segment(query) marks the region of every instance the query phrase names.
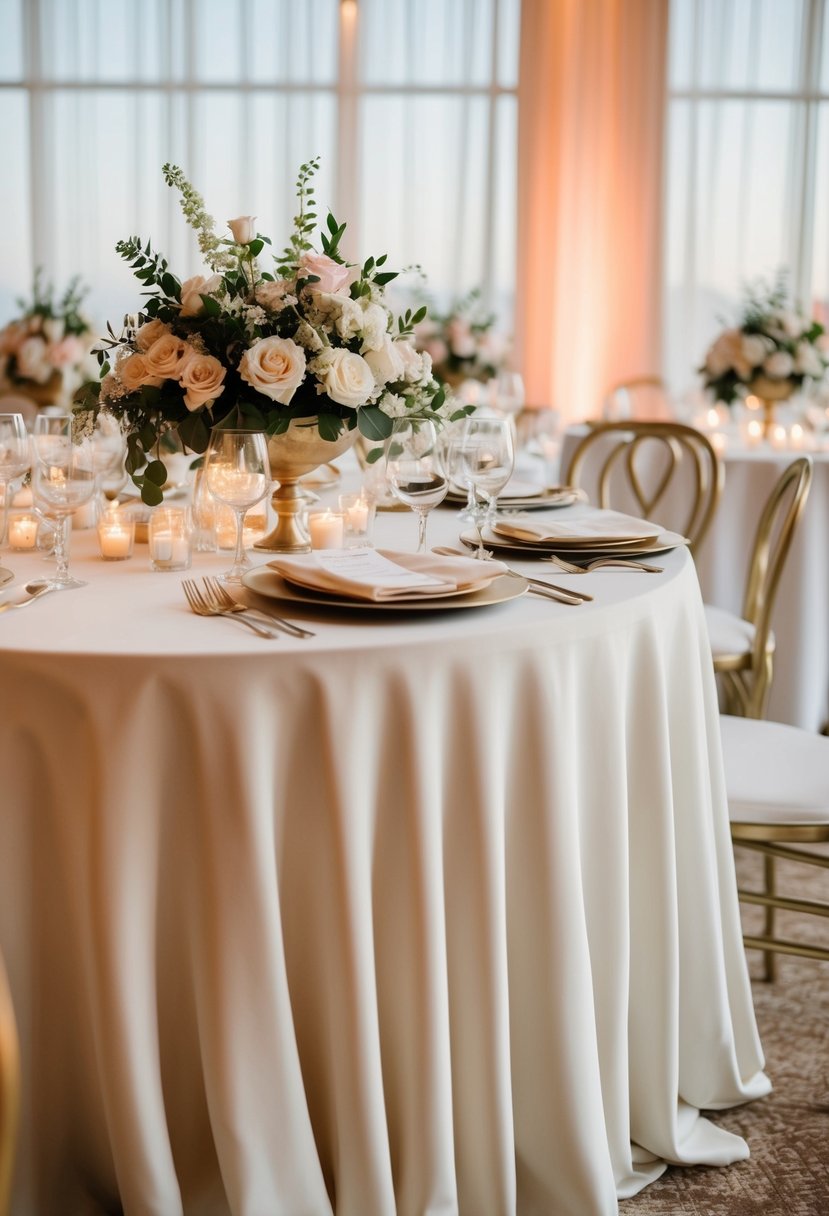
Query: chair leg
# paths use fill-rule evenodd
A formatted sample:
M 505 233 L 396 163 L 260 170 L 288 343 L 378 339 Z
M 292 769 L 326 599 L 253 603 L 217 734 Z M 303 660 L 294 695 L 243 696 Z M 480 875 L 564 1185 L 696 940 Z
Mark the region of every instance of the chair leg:
M 764 893 L 769 896 L 774 896 L 776 892 L 775 858 L 767 853 L 764 857 Z M 776 952 L 767 950 L 763 952 L 764 962 L 764 981 L 773 982 L 776 978 Z M 768 904 L 765 909 L 764 935 L 769 938 L 774 937 L 775 923 L 775 908 Z

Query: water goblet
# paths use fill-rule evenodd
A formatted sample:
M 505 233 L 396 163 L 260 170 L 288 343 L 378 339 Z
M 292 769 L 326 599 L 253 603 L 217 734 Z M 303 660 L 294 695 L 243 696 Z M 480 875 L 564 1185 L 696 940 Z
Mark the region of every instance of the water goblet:
M 496 516 L 498 495 L 510 479 L 514 468 L 514 427 L 511 417 L 485 417 L 473 416 L 465 425 L 460 452 L 467 476 L 475 488 L 487 500 L 487 508 L 481 522 L 491 524 Z
M 53 590 L 73 589 L 86 585 L 84 581 L 74 578 L 69 570 L 68 520 L 71 515 L 91 498 L 95 490 L 96 480 L 93 455 L 87 444 L 73 444 L 71 437 L 71 417 L 62 434 L 57 426 L 50 430 L 47 436 L 40 436 L 48 441 L 35 446 L 36 458 L 33 468 L 33 496 L 45 515 L 55 521 L 55 543 L 54 554 L 57 568 L 54 577 L 47 582 Z
M 392 433 L 386 442 L 386 471 L 388 483 L 395 496 L 418 514 L 418 541 L 416 553 L 425 552 L 425 540 L 428 512 L 445 498 L 448 488 L 448 481 L 440 454 L 436 426 L 431 420 L 398 418 L 394 421 Z
M 204 478 L 212 496 L 233 510 L 236 521 L 236 545 L 234 561 L 230 569 L 220 577 L 224 582 L 238 584 L 252 565 L 244 550 L 243 526 L 246 511 L 264 498 L 270 487 L 270 467 L 265 437 L 262 432 L 228 428 L 213 428 L 205 459 Z
M 507 415 L 517 415 L 522 409 L 525 403 L 525 390 L 522 376 L 517 372 L 509 370 L 502 370 L 490 385 L 490 396 L 491 404 L 498 410 Z
M 28 470 L 30 463 L 29 441 L 22 413 L 0 413 L 0 491 L 2 495 L 2 519 L 0 523 L 0 543 L 5 539 L 8 515 L 9 497 L 9 487 L 15 480 Z

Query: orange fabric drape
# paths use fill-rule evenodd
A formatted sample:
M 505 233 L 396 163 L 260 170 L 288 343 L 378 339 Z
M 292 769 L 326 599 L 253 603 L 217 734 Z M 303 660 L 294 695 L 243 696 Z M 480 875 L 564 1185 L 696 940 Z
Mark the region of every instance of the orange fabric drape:
M 516 338 L 529 402 L 557 407 L 566 421 L 597 415 L 604 392 L 612 383 L 646 373 L 659 373 L 661 366 L 661 274 L 663 159 L 667 57 L 668 0 L 523 0 L 519 86 L 518 231 Z

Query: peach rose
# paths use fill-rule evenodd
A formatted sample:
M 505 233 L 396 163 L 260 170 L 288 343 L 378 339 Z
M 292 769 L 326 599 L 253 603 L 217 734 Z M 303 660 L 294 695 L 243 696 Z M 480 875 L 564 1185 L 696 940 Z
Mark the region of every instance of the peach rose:
M 135 392 L 145 385 L 159 386 L 162 382 L 161 378 L 153 375 L 149 368 L 146 356 L 139 353 L 130 355 L 117 365 L 117 376 L 121 383 L 128 392 Z
M 256 303 L 271 311 L 278 311 L 282 308 L 284 296 L 288 293 L 292 285 L 284 279 L 273 280 L 264 280 L 256 284 L 255 291 Z
M 239 375 L 258 392 L 283 405 L 289 404 L 296 390 L 302 382 L 306 371 L 305 352 L 291 339 L 272 336 L 258 340 L 243 355 L 239 365 Z
M 221 275 L 215 274 L 207 278 L 201 275 L 193 276 L 181 284 L 181 308 L 180 315 L 184 317 L 200 315 L 204 311 L 204 306 L 201 296 L 210 294 L 216 291 L 222 281 Z
M 310 252 L 303 255 L 299 263 L 299 277 L 314 276 L 319 280 L 310 285 L 315 292 L 331 294 L 347 294 L 351 285 L 359 276 L 359 267 L 341 265 L 327 255 Z
M 254 240 L 256 236 L 256 231 L 255 222 L 256 216 L 242 216 L 232 220 L 227 221 L 234 240 L 238 244 L 247 244 Z
M 189 411 L 194 411 L 215 400 L 224 390 L 223 382 L 227 371 L 215 356 L 194 353 L 184 366 L 179 382 L 185 390 L 184 402 Z
M 333 351 L 328 367 L 323 376 L 323 383 L 326 394 L 334 401 L 346 407 L 357 408 L 368 401 L 375 388 L 375 378 L 370 366 L 362 356 L 339 347 Z
M 56 367 L 70 366 L 80 362 L 84 353 L 84 347 L 78 337 L 73 335 L 68 335 L 49 347 L 48 354 L 51 363 Z
M 146 352 L 147 365 L 151 375 L 166 378 L 178 379 L 182 371 L 185 361 L 190 357 L 192 349 L 185 341 L 168 332 L 155 340 Z
M 140 351 L 145 352 L 162 336 L 170 333 L 168 326 L 156 318 L 148 321 L 138 328 L 135 340 L 137 346 Z

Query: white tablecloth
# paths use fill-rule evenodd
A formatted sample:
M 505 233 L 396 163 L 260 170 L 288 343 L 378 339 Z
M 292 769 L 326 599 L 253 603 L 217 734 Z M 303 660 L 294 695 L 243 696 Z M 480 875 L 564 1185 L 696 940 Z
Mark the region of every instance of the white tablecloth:
M 0 931 L 22 1034 L 25 1103 L 14 1216 L 87 1213 L 120 1199 L 128 1216 L 376 1216 L 462 1213 L 466 1216 L 606 1216 L 671 1162 L 726 1164 L 747 1155 L 745 1142 L 698 1115 L 767 1092 L 740 935 L 710 660 L 694 566 L 682 550 L 666 557 L 662 576 L 599 572 L 577 582 L 596 602 L 576 609 L 533 597 L 464 613 L 316 615 L 315 640 L 262 642 L 233 621 L 195 619 L 186 609 L 177 574 L 148 572 L 145 550 L 121 566 L 93 560 L 89 533 L 74 538 L 73 565 L 90 585 L 0 618 L 0 776 Z M 379 540 L 411 548 L 416 528 L 412 515 L 380 516 Z M 433 544 L 457 538 L 455 515 L 442 510 L 429 521 Z M 22 579 L 45 572 L 40 558 L 4 555 Z M 228 565 L 222 555 L 196 558 L 196 575 Z
M 829 451 L 811 451 L 814 469 L 809 499 L 787 562 L 772 621 L 776 642 L 774 677 L 766 717 L 818 732 L 829 722 L 829 458 Z M 705 602 L 740 614 L 752 544 L 762 508 L 781 474 L 803 452 L 792 450 L 775 450 L 766 446 L 744 449 L 732 435 L 725 453 L 725 489 L 710 532 L 697 554 L 698 573 Z M 585 426 L 569 428 L 564 437 L 561 469 L 566 471 L 577 441 L 587 432 Z M 664 514 L 670 519 L 670 501 Z

